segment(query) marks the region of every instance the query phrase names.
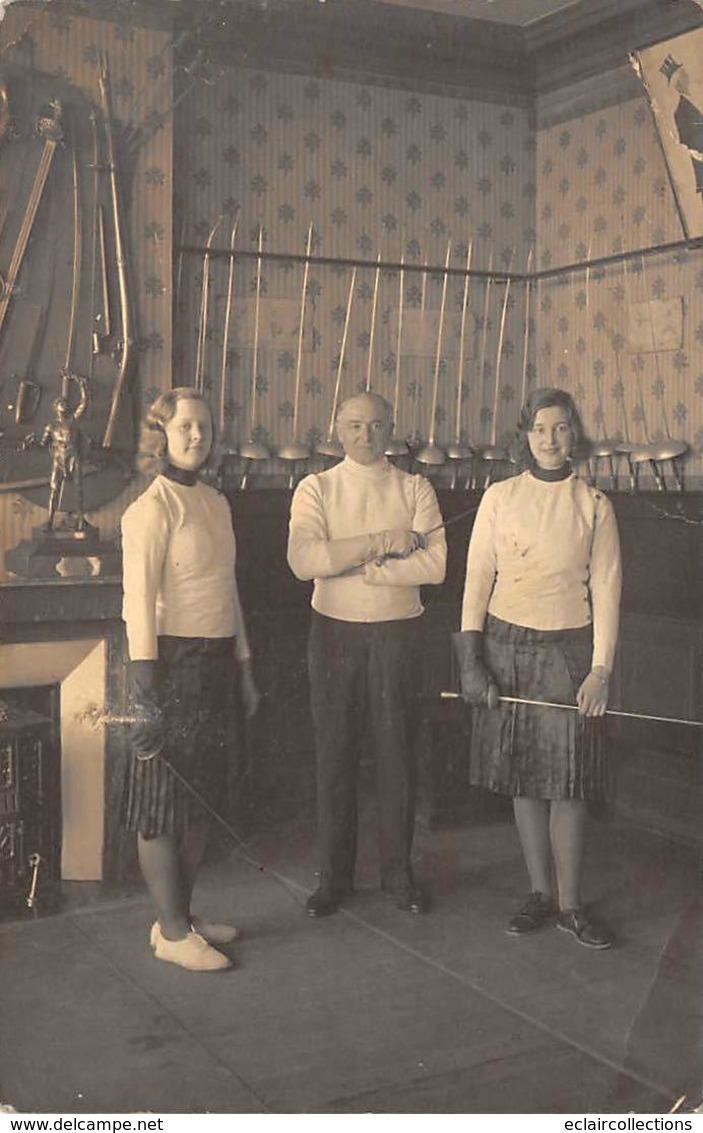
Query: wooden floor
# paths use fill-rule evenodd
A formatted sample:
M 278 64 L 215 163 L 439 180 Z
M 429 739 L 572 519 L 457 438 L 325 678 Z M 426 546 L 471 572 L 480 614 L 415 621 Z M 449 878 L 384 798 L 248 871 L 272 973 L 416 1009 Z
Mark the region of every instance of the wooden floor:
M 703 941 L 695 851 L 624 825 L 600 822 L 592 827 L 587 866 L 587 896 L 618 931 L 618 946 L 609 952 L 590 952 L 553 927 L 525 940 L 508 937 L 503 926 L 524 897 L 525 879 L 513 826 L 503 820 L 452 831 L 417 831 L 417 872 L 432 885 L 433 909 L 425 918 L 401 913 L 377 892 L 372 804 L 367 800 L 363 812 L 358 890 L 342 913 L 318 923 L 303 915 L 305 895 L 314 887 L 313 827 L 309 810 L 271 823 L 250 842 L 249 861 L 229 849 L 207 864 L 197 894 L 199 910 L 233 921 L 243 930 L 231 973 L 197 975 L 154 960 L 148 946 L 150 908 L 142 890 L 96 894 L 91 886 L 65 886 L 63 908 L 56 916 L 0 923 L 0 960 L 4 1041 L 0 1053 L 0 1101 L 24 1112 L 415 1113 L 558 1113 L 667 1112 L 679 1094 L 703 1093 Z

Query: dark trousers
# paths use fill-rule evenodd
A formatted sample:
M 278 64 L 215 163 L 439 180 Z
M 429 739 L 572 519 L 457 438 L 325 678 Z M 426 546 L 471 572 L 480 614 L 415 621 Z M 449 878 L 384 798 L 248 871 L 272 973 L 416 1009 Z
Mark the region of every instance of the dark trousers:
M 420 674 L 420 619 L 371 623 L 351 623 L 328 618 L 313 611 L 308 655 L 312 710 L 316 738 L 318 842 L 320 861 L 320 886 L 339 895 L 352 890 L 357 844 L 357 784 L 360 754 L 366 737 L 370 736 L 374 749 L 378 814 L 381 887 L 390 892 L 400 892 L 411 883 L 410 855 L 414 825 L 416 782 L 414 754 Z

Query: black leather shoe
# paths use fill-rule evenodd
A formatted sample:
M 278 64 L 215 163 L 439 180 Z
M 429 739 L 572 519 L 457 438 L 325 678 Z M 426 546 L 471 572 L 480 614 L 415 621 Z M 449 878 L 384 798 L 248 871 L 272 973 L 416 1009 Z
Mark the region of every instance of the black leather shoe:
M 341 903 L 341 898 L 327 890 L 319 888 L 308 898 L 306 905 L 306 911 L 308 916 L 318 918 L 329 916 L 337 912 Z
M 613 931 L 603 923 L 592 918 L 582 909 L 578 909 L 559 911 L 556 921 L 557 927 L 562 930 L 571 933 L 580 944 L 591 949 L 603 950 L 613 946 Z
M 556 911 L 552 898 L 537 891 L 533 891 L 518 912 L 511 918 L 506 927 L 506 932 L 510 935 L 522 935 L 534 932 L 555 921 Z
M 417 915 L 426 913 L 429 908 L 429 901 L 426 895 L 418 887 L 413 887 L 399 893 L 394 896 L 396 906 L 399 910 Z

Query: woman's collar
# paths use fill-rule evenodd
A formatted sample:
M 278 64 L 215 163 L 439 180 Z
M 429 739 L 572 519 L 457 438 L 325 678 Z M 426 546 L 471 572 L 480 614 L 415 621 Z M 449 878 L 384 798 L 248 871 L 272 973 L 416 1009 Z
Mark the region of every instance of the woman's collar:
M 537 465 L 533 466 L 529 471 L 534 478 L 543 482 L 559 482 L 567 479 L 572 475 L 573 471 L 571 464 L 568 460 L 560 468 L 551 470 L 541 468 Z
M 185 486 L 194 486 L 198 481 L 197 472 L 179 468 L 168 462 L 162 472 L 163 476 L 172 481 Z

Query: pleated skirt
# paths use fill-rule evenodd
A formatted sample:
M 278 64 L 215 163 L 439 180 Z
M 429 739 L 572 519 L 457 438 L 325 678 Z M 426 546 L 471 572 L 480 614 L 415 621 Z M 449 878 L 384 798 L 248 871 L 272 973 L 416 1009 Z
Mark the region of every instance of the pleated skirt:
M 603 802 L 610 793 L 604 718 L 584 717 L 575 711 L 527 705 L 501 704 L 498 709 L 474 708 L 472 712 L 472 737 L 470 777 L 472 783 L 509 796 L 555 800 L 576 799 Z M 507 623 L 488 614 L 484 635 L 484 659 L 496 681 L 501 695 L 574 706 L 578 689 L 590 670 L 592 654 L 592 627 L 545 632 Z
M 212 807 L 221 811 L 226 795 L 229 769 L 235 757 L 240 734 L 240 714 L 237 693 L 234 639 L 205 639 L 162 636 L 159 640 L 159 704 L 164 718 L 165 734 L 164 755 L 173 766 Z M 123 804 L 124 823 L 127 829 L 138 831 L 145 839 L 165 834 L 179 836 L 194 825 L 208 821 L 206 812 L 160 758 L 140 760 L 133 750 L 126 779 Z

